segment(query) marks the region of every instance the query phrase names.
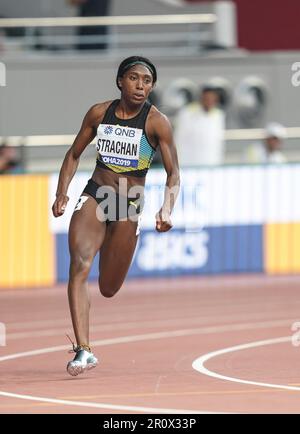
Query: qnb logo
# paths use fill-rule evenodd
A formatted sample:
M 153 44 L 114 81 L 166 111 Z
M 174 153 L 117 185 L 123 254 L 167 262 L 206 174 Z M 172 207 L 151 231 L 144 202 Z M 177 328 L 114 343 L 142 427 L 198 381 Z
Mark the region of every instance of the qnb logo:
M 5 85 L 6 87 L 6 67 L 4 63 L 2 62 L 0 62 L 0 86 L 4 87 Z
M 107 126 L 106 128 L 105 126 L 104 132 L 107 136 L 108 135 L 112 134 L 113 131 L 113 127 L 111 126 Z
M 300 85 L 300 62 L 295 62 L 292 66 L 292 71 L 295 73 L 292 76 L 291 82 L 294 87 L 299 87 Z
M 131 138 L 135 137 L 135 131 L 133 129 L 123 128 L 116 128 L 115 133 L 116 135 L 120 136 L 131 137 Z
M 6 328 L 5 324 L 0 322 L 0 346 L 6 346 Z

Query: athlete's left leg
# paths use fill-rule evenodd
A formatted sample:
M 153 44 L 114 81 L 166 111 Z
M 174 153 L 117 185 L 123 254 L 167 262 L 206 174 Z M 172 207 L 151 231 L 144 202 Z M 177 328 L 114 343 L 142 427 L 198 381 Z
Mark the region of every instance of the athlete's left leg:
M 109 223 L 106 232 L 105 238 L 100 250 L 99 277 L 99 288 L 101 293 L 106 297 L 112 297 L 121 287 L 126 276 L 132 260 L 136 246 L 138 237 L 137 232 L 138 223 L 129 219 L 125 221 L 117 221 Z

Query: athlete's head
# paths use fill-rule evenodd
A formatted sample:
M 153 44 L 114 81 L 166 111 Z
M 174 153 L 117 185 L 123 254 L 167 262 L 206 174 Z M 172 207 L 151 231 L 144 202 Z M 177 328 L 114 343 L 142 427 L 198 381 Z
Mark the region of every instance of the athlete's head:
M 141 56 L 132 56 L 123 60 L 119 66 L 116 81 L 117 86 L 121 91 L 123 96 L 134 100 L 135 103 L 141 102 L 145 99 L 147 99 L 157 80 L 157 75 L 156 68 L 150 60 Z

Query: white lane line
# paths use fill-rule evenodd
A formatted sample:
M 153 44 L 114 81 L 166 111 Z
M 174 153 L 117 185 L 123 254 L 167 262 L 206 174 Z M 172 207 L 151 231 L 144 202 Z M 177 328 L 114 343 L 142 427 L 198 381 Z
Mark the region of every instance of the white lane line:
M 254 342 L 231 347 L 223 349 L 208 353 L 198 358 L 193 362 L 192 367 L 197 371 L 205 375 L 222 380 L 230 381 L 232 382 L 252 385 L 279 389 L 296 391 L 300 391 L 300 387 L 269 383 L 253 381 L 246 380 L 234 377 L 229 377 L 207 369 L 204 365 L 207 361 L 219 356 L 230 353 L 249 349 L 264 346 L 277 344 L 287 342 L 291 342 L 292 337 L 290 336 L 272 339 L 259 341 Z
M 104 346 L 127 343 L 149 340 L 162 339 L 176 337 L 187 336 L 191 335 L 204 334 L 210 331 L 215 330 L 220 331 L 218 327 L 207 328 L 185 329 L 172 331 L 152 333 L 119 337 L 99 340 L 91 342 L 91 346 Z M 70 348 L 70 344 L 60 346 L 44 348 L 25 352 L 17 353 L 1 357 L 0 358 L 0 362 L 2 362 L 19 358 L 34 356 L 60 351 L 69 350 Z
M 91 342 L 91 346 L 103 346 L 140 341 L 147 340 L 168 338 L 192 335 L 209 334 L 247 330 L 266 328 L 289 325 L 291 323 L 287 320 L 281 321 L 268 321 L 252 323 L 232 324 L 224 326 L 213 326 L 198 328 L 176 330 L 174 331 L 161 332 L 127 336 L 100 340 Z M 70 344 L 59 346 L 46 348 L 8 355 L 6 356 L 0 357 L 0 362 L 24 357 L 33 356 L 71 349 L 70 348 Z
M 62 405 L 67 405 L 83 407 L 99 408 L 103 409 L 112 410 L 121 410 L 134 412 L 135 411 L 145 413 L 170 413 L 175 414 L 179 413 L 190 414 L 216 414 L 216 412 L 209 412 L 179 409 L 153 408 L 149 407 L 129 406 L 98 403 L 82 401 L 83 402 L 77 401 L 56 399 L 40 397 L 28 395 L 23 395 L 11 393 L 4 392 L 0 392 L 0 395 L 7 397 L 16 398 L 27 400 L 43 402 Z
M 253 328 L 251 329 L 266 327 L 270 327 L 270 322 L 264 322 L 260 323 L 237 324 L 221 327 L 219 326 L 194 329 L 187 329 L 163 332 L 120 337 L 95 341 L 91 343 L 94 346 L 103 346 L 150 340 L 160 339 L 210 333 L 219 333 L 221 330 L 226 331 L 233 331 Z M 146 412 L 154 412 L 154 409 L 145 407 L 138 407 L 116 406 L 112 404 L 94 403 L 90 403 L 84 402 L 59 400 L 51 398 L 36 397 L 27 395 L 12 394 L 0 390 L 0 396 L 7 396 L 23 399 L 69 405 L 80 405 L 115 410 L 113 409 Z M 26 357 L 61 351 L 69 349 L 69 344 L 68 345 L 60 346 L 46 348 L 8 355 L 0 358 L 0 362 Z M 221 354 L 232 351 L 259 346 L 257 343 L 243 345 L 229 349 L 221 350 Z M 194 365 L 199 360 L 203 359 L 203 363 L 210 358 L 219 355 L 220 351 L 204 356 L 193 363 L 193 368 L 196 369 Z M 183 412 L 196 413 L 195 411 L 189 410 L 183 410 L 173 409 L 173 412 L 178 413 Z M 163 412 L 170 413 L 172 409 L 155 409 L 155 412 Z M 284 341 L 292 339 L 289 336 L 288 338 L 280 338 L 280 342 L 284 339 Z M 274 343 L 274 339 L 270 341 L 262 341 L 266 346 L 266 342 Z M 212 373 L 212 376 L 219 378 L 219 374 Z M 291 390 L 300 390 L 300 388 L 294 388 Z M 259 384 L 254 382 L 250 382 L 250 384 Z M 275 321 L 276 324 L 281 321 Z M 291 388 L 291 385 L 286 387 Z M 202 368 L 206 371 L 206 368 Z
M 283 326 L 290 326 L 294 321 L 290 319 L 281 319 L 283 320 L 256 322 L 244 323 L 212 326 L 203 327 L 202 329 L 205 334 L 238 330 L 242 330 L 260 328 L 268 327 L 269 328 Z M 90 327 L 90 332 L 103 331 L 112 331 L 121 329 L 124 330 L 129 330 L 138 326 L 148 328 L 148 327 L 159 328 L 166 326 L 178 325 L 178 320 L 173 319 L 171 320 L 161 320 L 154 323 L 151 321 L 143 321 L 112 324 L 104 324 Z M 28 338 L 58 336 L 65 333 L 70 333 L 74 329 L 68 328 L 63 329 L 59 328 L 37 331 L 17 333 L 7 333 L 7 341 L 19 339 L 24 339 Z M 199 318 L 192 318 L 187 321 L 191 324 L 195 323 L 199 323 Z M 242 319 L 243 317 L 238 318 L 234 317 L 235 320 Z M 198 327 L 199 335 L 201 332 Z M 227 317 L 228 319 L 233 317 Z
M 173 409 L 155 408 L 147 407 L 129 406 L 100 403 L 74 401 L 62 400 L 53 398 L 41 397 L 11 393 L 3 391 L 0 391 L 0 396 L 36 401 L 52 403 L 62 405 L 66 405 L 87 407 L 100 408 L 110 410 L 123 410 L 135 412 L 156 413 L 170 413 L 205 414 L 209 413 L 214 414 L 218 414 L 221 412 L 211 412 L 191 410 L 181 409 Z M 146 334 L 120 337 L 95 341 L 90 343 L 94 346 L 101 346 L 119 344 L 142 341 L 149 340 L 169 338 L 192 335 L 198 334 L 200 329 L 186 329 L 184 330 L 180 330 Z M 0 358 L 0 362 L 26 357 L 33 356 L 66 350 L 70 348 L 70 345 L 65 345 L 63 346 L 59 346 L 46 348 L 8 355 Z

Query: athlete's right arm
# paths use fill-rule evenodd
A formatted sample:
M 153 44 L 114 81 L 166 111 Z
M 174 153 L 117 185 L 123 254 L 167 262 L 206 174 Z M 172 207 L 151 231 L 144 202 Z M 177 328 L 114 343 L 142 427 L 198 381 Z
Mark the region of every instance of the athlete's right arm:
M 66 154 L 60 171 L 56 195 L 56 198 L 52 207 L 53 216 L 57 217 L 63 215 L 68 201 L 67 191 L 70 183 L 78 167 L 81 154 L 88 145 L 95 137 L 95 127 L 99 119 L 101 122 L 101 115 L 104 111 L 106 104 L 97 104 L 91 107 L 84 117 L 80 130 L 75 139 L 72 145 Z

